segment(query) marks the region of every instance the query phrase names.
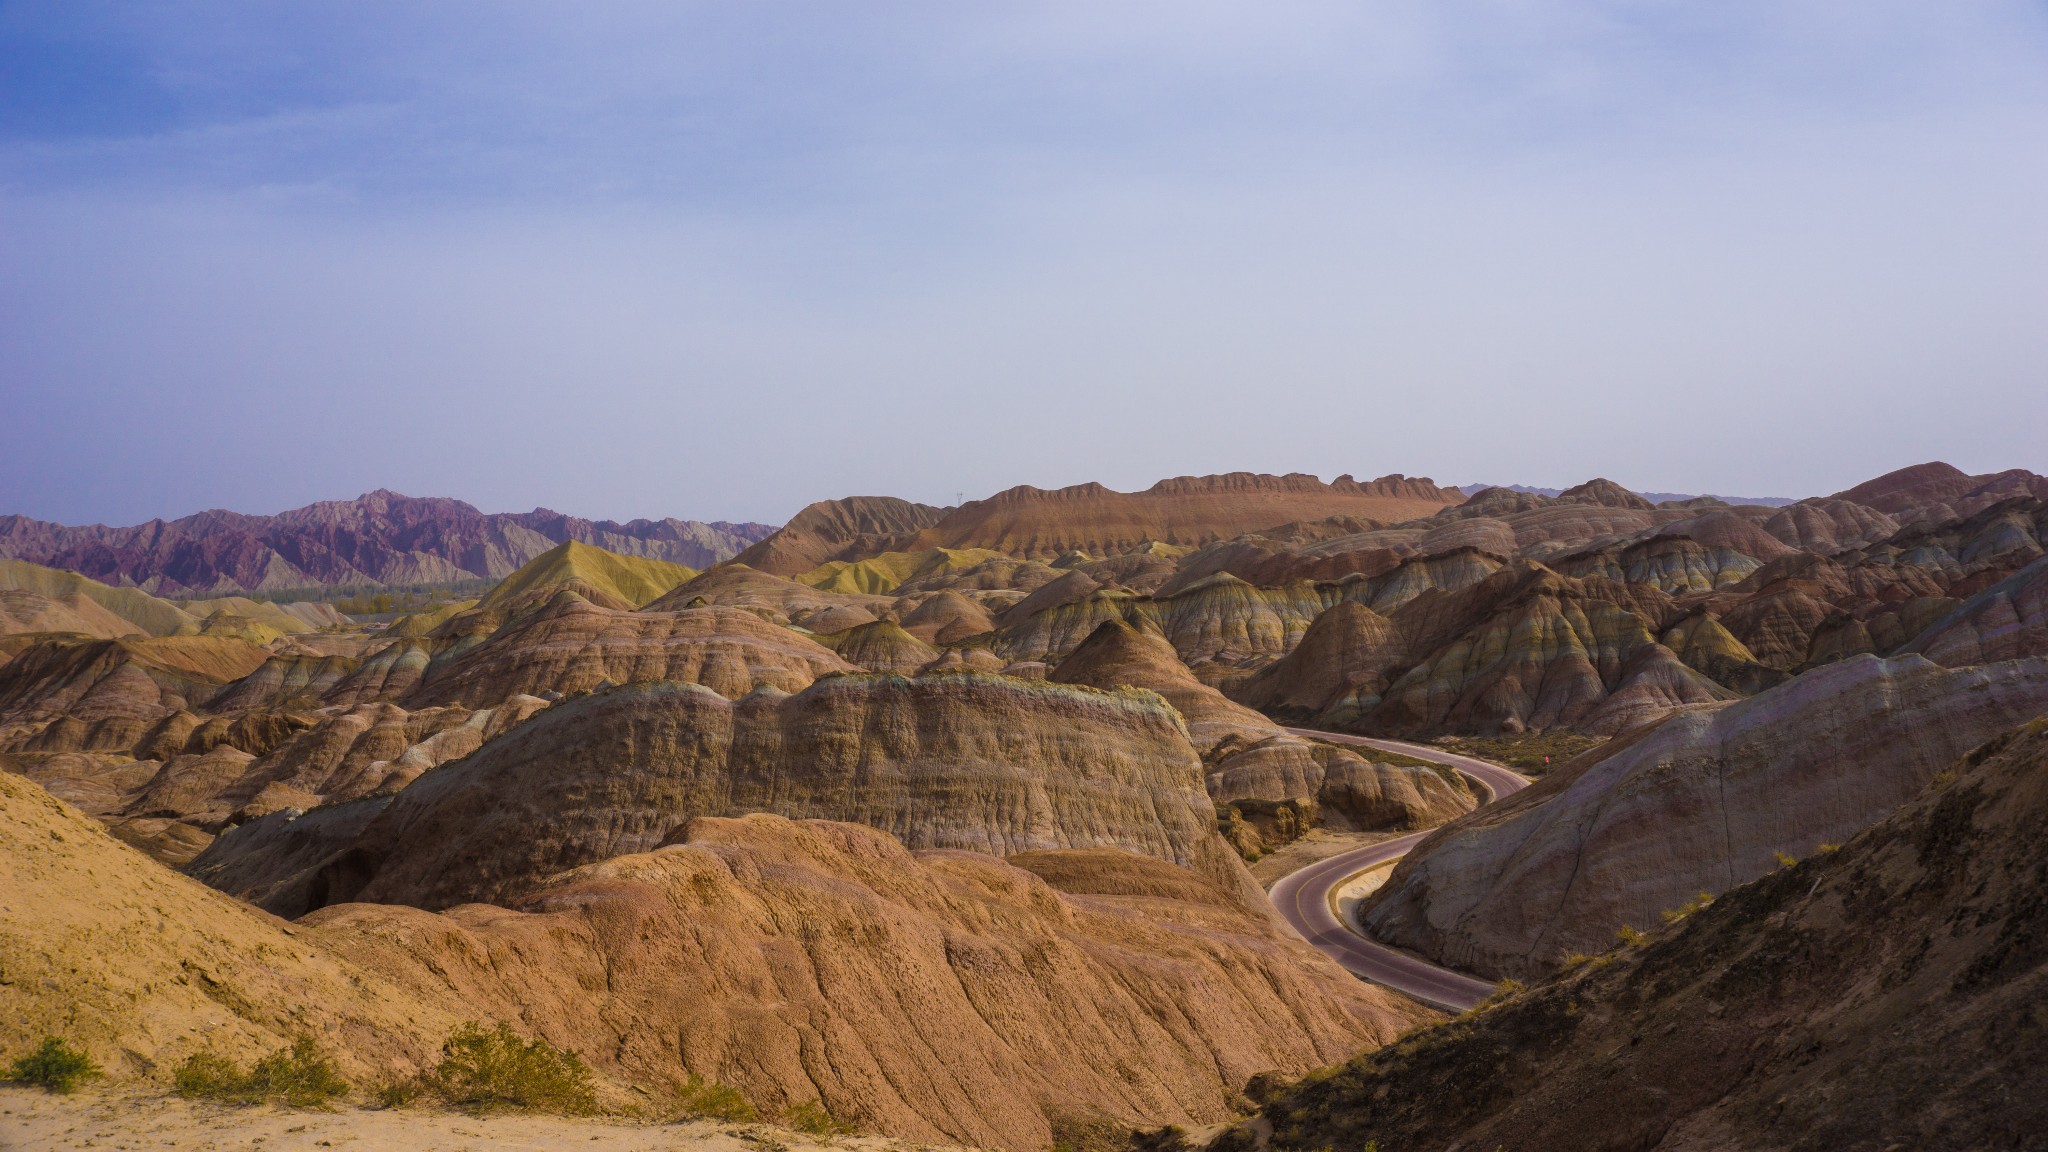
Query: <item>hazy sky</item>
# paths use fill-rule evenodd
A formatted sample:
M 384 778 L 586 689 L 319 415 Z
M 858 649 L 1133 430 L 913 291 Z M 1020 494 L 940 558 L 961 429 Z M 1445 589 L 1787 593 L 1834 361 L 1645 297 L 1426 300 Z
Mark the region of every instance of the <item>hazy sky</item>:
M 813 498 L 876 492 L 946 503 L 1020 483 L 1143 486 L 1163 476 L 1242 469 L 1567 485 L 1600 473 L 1641 489 L 1805 496 L 1933 457 L 1976 471 L 2048 463 L 2048 4 L 2034 2 L 1761 2 L 923 3 L 16 3 L 0 0 L 0 510 L 119 524 L 217 506 L 265 512 L 382 486 L 510 511 L 540 504 L 579 514 L 781 520 Z

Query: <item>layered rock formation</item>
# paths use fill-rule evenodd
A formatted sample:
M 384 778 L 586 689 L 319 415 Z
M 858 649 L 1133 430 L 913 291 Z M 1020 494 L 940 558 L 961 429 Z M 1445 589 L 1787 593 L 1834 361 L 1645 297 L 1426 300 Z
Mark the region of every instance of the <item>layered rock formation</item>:
M 895 550 L 944 517 L 946 510 L 889 497 L 853 497 L 810 504 L 782 527 L 736 555 L 739 563 L 776 576 L 794 577 L 836 560 L 857 560 Z
M 262 643 L 344 624 L 344 617 L 329 604 L 298 602 L 281 605 L 238 597 L 177 602 L 160 599 L 134 588 L 113 587 L 75 573 L 15 560 L 0 560 L 0 635 L 40 632 L 69 632 L 109 639 L 125 636 L 232 635 Z
M 1100 1117 L 1131 1123 L 1215 1121 L 1230 1115 L 1225 1100 L 1257 1070 L 1298 1071 L 1390 1036 L 1425 1013 L 1353 980 L 1188 870 L 1115 851 L 1033 853 L 1015 865 L 959 850 L 912 853 L 873 828 L 754 815 L 740 820 L 693 819 L 661 850 L 604 861 L 562 876 L 511 910 L 472 905 L 441 914 L 349 904 L 307 918 L 321 933 L 349 935 L 351 957 L 498 1013 L 518 1012 L 545 1033 L 590 1046 L 634 1079 L 677 1078 L 682 1067 L 737 1088 L 770 1113 L 806 1100 L 861 1126 L 913 1139 L 1025 1148 L 1050 1145 L 1060 1124 Z
M 793 817 L 851 820 L 888 831 L 913 847 L 967 847 L 999 855 L 1046 848 L 1119 847 L 1191 867 L 1252 907 L 1264 907 L 1255 887 L 1214 831 L 1200 764 L 1179 717 L 1152 693 L 1110 693 L 983 675 L 959 673 L 916 679 L 834 676 L 796 695 L 763 690 L 734 702 L 696 684 L 636 684 L 559 704 L 473 755 L 421 777 L 406 789 L 333 867 L 328 898 L 407 903 L 429 908 L 514 898 L 561 869 L 654 847 L 691 816 L 770 811 Z
M 2048 1129 L 2048 1101 L 2029 1090 L 2048 1058 L 2048 1029 L 2037 1009 L 2048 978 L 2041 926 L 2048 892 L 2038 834 L 2048 815 L 2048 732 L 2038 721 L 1981 749 L 1938 775 L 1938 786 L 1847 843 L 1725 893 L 1644 947 L 1627 948 L 1281 1093 L 1257 1121 L 1213 1146 L 1219 1152 L 1275 1147 L 1479 1148 L 1531 1152 L 1559 1149 L 2029 1147 Z
M 1333 723 L 1353 722 L 1378 701 L 1385 688 L 1387 673 L 1402 662 L 1402 648 L 1397 626 L 1362 603 L 1346 599 L 1317 616 L 1292 652 L 1262 669 L 1232 690 L 1233 698 L 1268 715 L 1299 722 L 1326 716 Z M 1341 701 L 1352 706 L 1341 714 L 1331 715 Z
M 105 583 L 134 585 L 159 594 L 219 593 L 331 585 L 436 583 L 501 578 L 558 544 L 573 540 L 615 552 L 701 567 L 726 559 L 772 531 L 767 525 L 636 520 L 626 524 L 584 520 L 541 509 L 529 513 L 487 515 L 458 500 L 409 497 L 382 490 L 348 501 L 327 501 L 272 516 L 250 516 L 218 510 L 125 528 L 71 527 L 14 516 L 0 517 L 0 556 L 76 571 Z
M 840 632 L 818 637 L 819 642 L 831 648 L 843 659 L 851 664 L 870 671 L 906 675 L 914 674 L 939 657 L 939 651 L 893 622 L 874 621 Z
M 1098 556 L 1126 553 L 1148 542 L 1195 547 L 1293 521 L 1343 515 L 1386 521 L 1426 515 L 1462 499 L 1454 490 L 1442 490 L 1428 480 L 1394 475 L 1363 483 L 1344 475 L 1327 485 L 1310 475 L 1232 474 L 1163 480 L 1141 493 L 1120 493 L 1092 483 L 1049 491 L 1024 485 L 960 507 L 917 536 L 921 543 L 948 548 L 988 548 L 1022 558 L 1052 559 L 1075 552 Z
M 484 708 L 515 695 L 590 691 L 601 685 L 660 680 L 689 681 L 735 699 L 761 686 L 796 692 L 826 673 L 850 671 L 852 666 L 817 642 L 738 608 L 706 607 L 674 611 L 616 611 L 599 607 L 571 592 L 560 592 L 545 608 L 532 612 L 451 659 L 430 666 L 419 686 L 404 697 L 409 706 L 458 703 Z
M 1700 892 L 1718 892 L 1770 872 L 1777 853 L 1805 855 L 1824 843 L 1839 843 L 1898 807 L 1962 752 L 2048 708 L 2048 658 L 1949 670 L 1916 656 L 1886 661 L 1863 656 L 1809 673 L 1783 686 L 1717 710 L 1681 713 L 1632 739 L 1612 742 L 1503 802 L 1438 832 L 1409 854 L 1362 914 L 1373 934 L 1455 966 L 1486 973 L 1523 976 L 1553 970 L 1568 954 L 1600 951 L 1623 925 L 1647 927 Z
M 2044 558 L 1980 593 L 1931 624 L 1912 641 L 1906 650 L 1951 667 L 2012 659 L 2048 652 L 2048 558 Z
M 517 909 L 472 905 L 441 915 L 400 907 L 346 904 L 287 925 L 149 862 L 25 780 L 0 774 L 0 1049 L 22 1051 L 52 1032 L 83 1046 L 120 1074 L 164 1076 L 200 1044 L 245 1062 L 310 1032 L 358 1084 L 374 1086 L 418 1071 L 461 1020 L 503 1020 L 585 1054 L 614 1104 L 665 1098 L 693 1076 L 731 1086 L 771 1117 L 800 1102 L 820 1105 L 839 1120 L 896 1137 L 1024 1148 L 1051 1144 L 1056 1123 L 1195 1124 L 1228 1118 L 1237 1088 L 1258 1071 L 1297 1073 L 1389 1039 L 1433 1014 L 1354 980 L 1191 871 L 1117 852 L 1036 854 L 1019 867 L 966 851 L 913 854 L 875 829 L 764 816 L 690 822 L 667 848 L 603 862 L 558 878 Z

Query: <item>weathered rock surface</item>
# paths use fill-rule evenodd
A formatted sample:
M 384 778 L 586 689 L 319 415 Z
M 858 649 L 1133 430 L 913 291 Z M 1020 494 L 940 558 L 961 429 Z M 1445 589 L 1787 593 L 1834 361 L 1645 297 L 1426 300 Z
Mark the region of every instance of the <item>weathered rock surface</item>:
M 1159 861 L 1106 851 L 1031 853 L 1022 869 L 970 851 L 911 852 L 873 828 L 760 816 L 690 820 L 664 849 L 595 863 L 559 878 L 511 910 L 471 905 L 442 914 L 344 904 L 307 918 L 361 963 L 449 993 L 496 1015 L 517 1013 L 545 1034 L 583 1044 L 636 1080 L 679 1080 L 682 1068 L 735 1087 L 768 1111 L 817 1100 L 833 1115 L 897 1136 L 1019 1148 L 1046 1147 L 1057 1118 L 1102 1115 L 1129 1123 L 1209 1122 L 1229 1115 L 1224 1101 L 1257 1070 L 1299 1071 L 1389 1037 L 1423 1013 L 1352 979 L 1194 874 Z
M 1345 700 L 1353 705 L 1336 723 L 1350 722 L 1377 703 L 1385 687 L 1387 672 L 1402 662 L 1403 648 L 1398 630 L 1392 622 L 1361 603 L 1345 599 L 1316 617 L 1294 650 L 1231 689 L 1229 695 L 1238 702 L 1283 719 L 1311 720 Z
M 1457 593 L 1428 592 L 1404 606 L 1393 615 L 1415 664 L 1385 689 L 1384 698 L 1363 721 L 1368 727 L 1398 735 L 1442 730 L 1513 732 L 1571 726 L 1593 715 L 1610 694 L 1626 690 L 1638 675 L 1654 674 L 1657 686 L 1634 693 L 1636 700 L 1664 699 L 1674 706 L 1729 698 L 1732 694 L 1671 660 L 1637 660 L 1646 649 L 1659 646 L 1644 615 L 1632 609 L 1644 605 L 1636 586 L 1567 578 L 1525 560 Z
M 501 578 L 562 542 L 574 540 L 618 553 L 701 567 L 724 560 L 771 532 L 769 525 L 683 521 L 592 522 L 541 509 L 521 514 L 486 515 L 461 500 L 414 498 L 380 490 L 349 501 L 325 501 L 268 517 L 217 511 L 122 528 L 99 525 L 71 527 L 14 516 L 0 517 L 0 556 L 75 571 L 109 584 L 130 584 L 158 594 L 225 593 L 321 585 L 396 584 Z
M 89 1049 L 117 1074 L 164 1077 L 201 1043 L 245 1063 L 310 1032 L 358 1083 L 374 1085 L 415 1073 L 461 1020 L 500 1020 L 584 1053 L 613 1104 L 666 1096 L 693 1075 L 737 1088 L 769 1116 L 805 1101 L 883 1135 L 1020 1148 L 1046 1147 L 1057 1120 L 1102 1118 L 1142 1127 L 1224 1120 L 1243 1081 L 1261 1070 L 1295 1074 L 1388 1039 L 1434 1014 L 1353 979 L 1197 874 L 1159 861 L 1110 851 L 1033 853 L 1019 868 L 967 851 L 913 854 L 872 828 L 767 817 L 691 821 L 667 848 L 599 863 L 559 878 L 516 910 L 470 904 L 442 916 L 397 906 L 342 905 L 288 925 L 147 860 L 19 776 L 0 780 L 0 1048 L 16 1053 L 55 1033 Z
M 1440 489 L 1429 480 L 1390 476 L 1362 483 L 1344 475 L 1326 486 L 1314 476 L 1235 474 L 1167 479 L 1140 493 L 1120 493 L 1092 483 L 1049 491 L 1025 485 L 959 507 L 917 537 L 932 546 L 989 548 L 1023 558 L 1052 559 L 1075 551 L 1098 557 L 1125 553 L 1149 542 L 1195 547 L 1297 520 L 1349 515 L 1385 521 L 1426 515 L 1462 499 L 1456 491 Z
M 439 1037 L 474 1012 L 455 1002 L 426 1003 L 399 986 L 331 952 L 311 934 L 179 875 L 121 843 L 99 825 L 21 777 L 0 772 L 0 948 L 0 1049 L 25 1052 L 47 1034 L 61 1035 L 92 1052 L 114 1074 L 167 1076 L 182 1058 L 203 1043 L 242 1062 L 273 1052 L 304 1031 L 314 1034 L 342 1060 L 345 1074 L 372 1082 L 412 1072 L 436 1051 Z
M 1222 693 L 1198 680 L 1163 637 L 1115 619 L 1105 622 L 1049 674 L 1052 681 L 1110 690 L 1125 687 L 1142 688 L 1159 694 L 1181 714 L 1197 747 L 1206 750 L 1231 735 L 1249 735 L 1254 739 L 1281 734 L 1271 721 L 1253 710 L 1228 700 Z
M 1624 924 L 1645 928 L 1701 891 L 1718 892 L 1771 871 L 1776 853 L 1804 855 L 1823 843 L 1843 841 L 1913 796 L 1955 756 L 2048 708 L 2048 658 L 1948 670 L 1917 656 L 1886 660 L 1863 656 L 1817 670 L 1771 691 L 1712 712 L 1683 712 L 1636 739 L 1617 740 L 1497 805 L 1439 831 L 1408 856 L 1363 914 L 1375 935 L 1450 964 L 1490 974 L 1525 975 L 1553 970 L 1567 954 L 1600 952 Z
M 0 666 L 0 719 L 34 723 L 61 716 L 96 727 L 105 734 L 80 747 L 113 748 L 133 743 L 149 725 L 176 710 L 208 701 L 230 683 L 257 671 L 270 655 L 266 649 L 239 640 L 204 636 L 103 640 L 57 637 L 38 640 Z
M 884 829 L 913 847 L 956 847 L 1002 854 L 1044 848 L 1119 847 L 1192 867 L 1254 907 L 1265 906 L 1250 878 L 1216 835 L 1199 762 L 1179 717 L 1152 693 L 1111 693 L 965 673 L 916 678 L 846 676 L 829 678 L 794 696 L 766 690 L 733 702 L 695 684 L 637 684 L 559 704 L 469 757 L 420 777 L 372 824 L 336 871 L 358 874 L 357 886 L 330 885 L 331 900 L 359 898 L 438 909 L 469 901 L 511 900 L 562 869 L 651 848 L 691 816 L 770 811 L 793 817 L 849 820 Z
M 787 524 L 736 555 L 738 563 L 772 575 L 791 577 L 812 571 L 831 561 L 853 561 L 895 550 L 941 519 L 947 510 L 889 497 L 851 497 L 810 504 Z
M 839 633 L 818 637 L 819 642 L 829 647 L 850 664 L 869 671 L 910 676 L 939 657 L 939 651 L 893 622 L 875 621 Z
M 2048 1026 L 2038 1008 L 2048 984 L 2041 926 L 2048 888 L 2039 831 L 2048 819 L 2048 731 L 2037 722 L 1955 763 L 1944 783 L 1843 845 L 1725 893 L 1649 943 L 1573 969 L 1491 1007 L 1427 1031 L 1279 1094 L 1257 1122 L 1213 1146 L 1217 1152 L 1245 1151 L 1267 1139 L 1276 1147 L 1472 1148 L 1524 1152 L 1571 1148 L 1727 1149 L 2027 1148 L 2048 1128 L 2048 1097 L 2029 1090 L 2048 1061 Z
M 888 597 L 845 594 L 823 591 L 736 563 L 717 566 L 642 607 L 649 612 L 672 612 L 695 607 L 727 607 L 747 610 L 775 624 L 793 624 L 815 631 L 831 632 L 882 617 L 893 610 L 894 602 Z M 849 619 L 844 615 L 849 610 L 859 610 L 866 618 Z
M 406 701 L 412 707 L 456 703 L 485 708 L 514 695 L 589 691 L 603 684 L 659 680 L 688 681 L 735 699 L 763 686 L 798 692 L 824 673 L 851 671 L 853 666 L 814 640 L 740 609 L 721 607 L 631 612 L 604 609 L 565 591 L 546 607 L 518 620 L 453 659 L 432 667 Z
M 901 617 L 904 630 L 930 644 L 947 645 L 994 631 L 994 621 L 983 607 L 959 593 L 950 589 L 924 598 Z
M 0 589 L 0 635 L 39 633 L 74 633 L 95 638 L 108 639 L 129 635 L 146 635 L 141 629 L 81 595 L 51 597 L 32 591 Z
M 1292 803 L 1298 818 L 1339 831 L 1408 831 L 1436 827 L 1474 808 L 1478 798 L 1460 780 L 1427 767 L 1369 761 L 1348 749 L 1284 736 L 1245 746 L 1218 757 L 1207 776 L 1208 790 L 1221 811 L 1244 800 Z
M 1913 640 L 1907 650 L 1951 667 L 2048 654 L 2048 558 L 2044 558 L 1979 594 L 1940 619 Z

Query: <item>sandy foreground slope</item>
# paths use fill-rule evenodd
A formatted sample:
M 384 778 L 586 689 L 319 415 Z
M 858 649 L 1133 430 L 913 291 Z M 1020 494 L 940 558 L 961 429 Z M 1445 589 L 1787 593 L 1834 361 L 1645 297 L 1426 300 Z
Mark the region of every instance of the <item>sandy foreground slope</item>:
M 830 1148 L 848 1152 L 885 1152 L 927 1147 L 876 1137 L 813 1138 L 778 1128 L 696 1121 L 678 1125 L 516 1115 L 478 1117 L 440 1111 L 343 1109 L 332 1112 L 306 1112 L 272 1107 L 226 1108 L 157 1095 L 81 1092 L 68 1098 L 21 1087 L 0 1086 L 0 1151 L 45 1152 L 85 1148 L 151 1150 L 176 1148 L 182 1152 L 255 1148 L 278 1152 L 332 1148 L 418 1152 L 549 1152 L 570 1147 L 598 1152 L 801 1152 Z

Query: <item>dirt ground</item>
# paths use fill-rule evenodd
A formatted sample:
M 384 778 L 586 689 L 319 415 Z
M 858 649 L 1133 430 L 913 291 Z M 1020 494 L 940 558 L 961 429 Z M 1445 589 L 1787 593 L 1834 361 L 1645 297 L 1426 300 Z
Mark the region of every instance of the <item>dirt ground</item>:
M 294 1152 L 341 1147 L 362 1152 L 556 1152 L 568 1148 L 607 1152 L 926 1152 L 923 1146 L 870 1137 L 820 1139 L 760 1125 L 731 1125 L 705 1121 L 663 1124 L 503 1115 L 479 1118 L 445 1111 L 340 1109 L 333 1112 L 308 1112 L 269 1107 L 225 1107 L 195 1103 L 164 1095 L 116 1088 L 59 1096 L 19 1086 L 0 1086 L 0 1150 L 7 1152 L 53 1152 L 76 1149 L 197 1152 Z
M 1268 890 L 1282 878 L 1300 869 L 1343 852 L 1377 843 L 1407 833 L 1399 832 L 1377 832 L 1371 833 L 1335 832 L 1318 828 L 1309 830 L 1307 835 L 1280 848 L 1250 865 L 1249 870 L 1257 881 Z

